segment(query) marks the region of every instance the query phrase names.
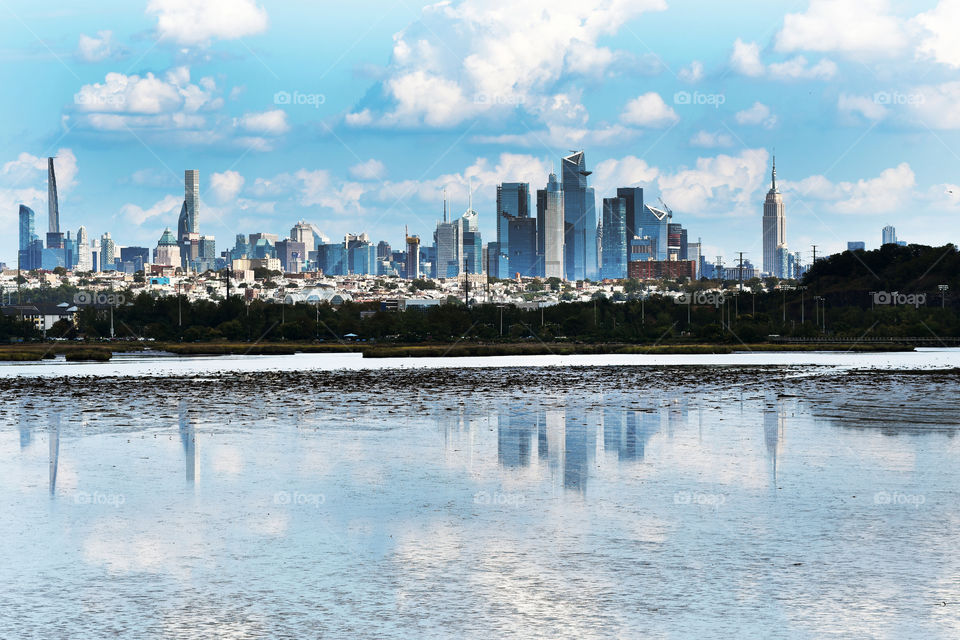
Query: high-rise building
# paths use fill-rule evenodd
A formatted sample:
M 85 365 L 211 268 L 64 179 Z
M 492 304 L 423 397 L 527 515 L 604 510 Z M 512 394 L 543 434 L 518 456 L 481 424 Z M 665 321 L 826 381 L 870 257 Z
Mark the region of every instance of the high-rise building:
M 22 203 L 19 207 L 19 250 L 28 250 L 31 242 L 38 237 L 35 234 L 35 214 L 33 210 Z
M 640 187 L 617 188 L 616 197 L 625 199 L 626 207 L 626 236 L 628 245 L 633 238 L 642 235 L 642 226 L 644 203 L 644 190 Z
M 510 277 L 514 274 L 507 273 L 513 269 L 509 266 L 510 247 L 509 232 L 510 219 L 530 218 L 530 206 L 529 183 L 508 182 L 497 185 L 497 239 L 496 243 L 499 253 L 495 261 L 491 258 L 491 262 L 497 266 L 497 271 L 490 274 L 495 277 L 502 278 Z
M 420 237 L 415 235 L 412 236 L 405 232 L 406 253 L 405 278 L 411 280 L 420 278 Z
M 392 255 L 392 251 L 391 247 L 389 243 L 385 241 L 380 241 L 377 245 L 377 256 L 378 260 L 390 260 Z
M 60 233 L 59 220 L 59 205 L 54 163 L 54 157 L 48 157 L 48 214 L 49 226 L 48 231 L 51 233 Z
M 125 265 L 130 264 L 134 272 L 143 270 L 145 264 L 149 263 L 150 259 L 150 249 L 143 247 L 122 247 L 120 250 L 120 262 Z
M 472 207 L 472 193 L 468 209 L 460 218 L 461 228 L 460 232 L 462 269 L 468 274 L 478 274 L 483 273 L 484 269 L 482 258 L 482 238 L 479 229 L 478 213 Z
M 540 271 L 537 250 L 537 218 L 525 217 L 509 219 L 510 254 L 508 263 L 509 267 L 509 277 L 516 277 L 519 273 L 521 277 L 537 277 Z
M 775 158 L 774 156 L 771 175 L 771 187 L 767 194 L 763 207 L 762 237 L 763 249 L 763 272 L 778 277 L 784 277 L 780 268 L 781 262 L 777 260 L 777 246 L 786 245 L 785 230 L 785 211 L 783 197 L 777 188 L 776 181 Z
M 459 277 L 463 265 L 461 255 L 462 247 L 462 241 L 461 236 L 462 226 L 459 220 L 451 222 L 448 219 L 446 200 L 444 199 L 443 222 L 438 222 L 434 235 L 434 244 L 436 255 L 435 277 L 440 278 Z
M 84 225 L 79 227 L 77 234 L 77 253 L 75 270 L 82 272 L 88 272 L 93 269 L 91 251 L 87 231 Z
M 672 217 L 672 212 L 666 209 L 661 209 L 644 204 L 640 219 L 640 232 L 631 241 L 631 253 L 636 253 L 637 239 L 648 239 L 651 260 L 665 261 L 669 259 L 669 222 Z
M 702 241 L 698 238 L 697 242 L 687 242 L 686 256 L 681 259 L 692 261 L 695 263 L 696 271 L 694 275 L 694 279 L 699 279 L 701 276 L 703 259 L 702 252 Z
M 602 202 L 602 222 L 599 233 L 601 248 L 601 279 L 621 279 L 627 277 L 627 227 L 626 223 L 628 210 L 626 200 L 620 196 L 615 198 L 604 198 Z
M 895 227 L 888 225 L 882 228 L 882 245 L 891 244 L 898 244 Z
M 100 243 L 100 271 L 109 271 L 115 269 L 116 250 L 116 246 L 108 231 L 101 236 Z
M 167 227 L 159 240 L 155 250 L 153 263 L 159 265 L 177 267 L 181 265 L 180 248 L 170 228 Z
M 786 244 L 780 244 L 776 249 L 775 258 L 776 256 L 774 276 L 785 279 L 790 277 L 789 272 L 790 258 L 791 254 Z
M 850 251 L 865 250 L 865 242 L 859 241 L 851 241 L 847 243 L 847 250 Z
M 199 190 L 199 170 L 185 170 L 185 199 L 186 211 L 189 222 L 189 233 L 199 233 L 199 205 L 200 201 Z
M 578 151 L 562 159 L 562 182 L 564 199 L 565 231 L 565 267 L 568 280 L 596 279 L 597 275 L 596 233 L 597 224 L 595 207 L 596 203 L 594 191 L 588 184 L 587 178 L 592 173 L 586 170 L 585 156 L 583 151 Z
M 543 252 L 544 274 L 546 278 L 554 278 L 566 279 L 567 275 L 565 267 L 566 251 L 565 247 L 566 233 L 564 193 L 555 173 L 550 173 L 545 191 L 543 189 Z
M 285 273 L 301 273 L 307 257 L 307 245 L 302 242 L 290 239 L 286 239 L 276 244 L 276 251 L 282 268 Z M 312 241 L 312 231 L 308 238 Z

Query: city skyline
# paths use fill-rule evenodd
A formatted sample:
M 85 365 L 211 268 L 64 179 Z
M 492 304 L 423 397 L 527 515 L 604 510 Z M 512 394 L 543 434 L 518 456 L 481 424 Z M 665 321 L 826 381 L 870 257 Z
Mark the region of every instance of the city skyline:
M 47 208 L 46 157 L 57 155 L 60 221 L 64 230 L 86 225 L 93 238 L 109 232 L 126 245 L 152 246 L 181 206 L 179 173 L 190 166 L 209 178 L 198 195 L 207 233 L 225 241 L 246 229 L 285 230 L 294 220 L 309 219 L 331 238 L 363 230 L 398 247 L 405 243 L 399 217 L 422 239 L 431 235 L 439 195 L 445 187 L 452 210 L 463 210 L 471 181 L 483 239 L 496 238 L 495 187 L 507 180 L 540 186 L 570 149 L 588 149 L 598 218 L 603 199 L 620 187 L 643 186 L 651 203 L 661 198 L 704 239 L 703 255 L 732 255 L 741 249 L 761 264 L 762 248 L 756 221 L 774 144 L 782 163 L 781 191 L 788 202 L 794 235 L 788 243 L 809 259 L 810 244 L 835 253 L 854 238 L 876 243 L 876 227 L 896 223 L 898 212 L 910 207 L 916 222 L 900 232 L 910 241 L 931 244 L 957 237 L 960 194 L 954 170 L 958 141 L 952 80 L 957 62 L 935 30 L 949 3 L 924 2 L 911 9 L 879 2 L 866 14 L 873 39 L 820 38 L 840 16 L 858 13 L 852 2 L 814 3 L 786 11 L 757 2 L 732 21 L 719 7 L 698 7 L 698 15 L 714 24 L 717 31 L 681 48 L 665 35 L 690 27 L 684 2 L 650 2 L 615 11 L 603 3 L 571 9 L 575 26 L 564 27 L 557 12 L 531 4 L 506 25 L 483 3 L 368 8 L 376 20 L 359 40 L 333 32 L 327 42 L 303 41 L 290 26 L 309 19 L 321 9 L 244 0 L 237 5 L 246 18 L 228 26 L 171 2 L 119 3 L 86 15 L 68 6 L 45 13 L 22 1 L 10 4 L 15 19 L 3 24 L 10 78 L 37 87 L 30 100 L 1 105 L 7 151 L 0 159 L 0 216 L 14 225 L 20 202 L 39 212 Z M 514 37 L 541 35 L 542 49 L 506 62 L 492 53 L 498 26 Z M 323 18 L 332 25 L 356 26 L 360 12 L 327 8 Z M 321 62 L 321 79 L 307 78 L 297 69 L 304 53 Z M 17 240 L 0 240 L 0 256 L 11 263 Z M 885 41 L 887 52 L 879 51 L 872 41 Z M 431 100 L 414 101 L 425 89 Z M 471 33 L 458 41 L 446 34 Z

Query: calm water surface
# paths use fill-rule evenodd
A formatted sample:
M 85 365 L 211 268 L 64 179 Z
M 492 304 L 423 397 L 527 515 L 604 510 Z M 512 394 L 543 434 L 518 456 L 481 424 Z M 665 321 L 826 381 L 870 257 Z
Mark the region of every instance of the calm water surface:
M 903 367 L 896 354 L 822 362 L 823 366 L 747 376 L 678 368 L 671 384 L 660 378 L 625 389 L 594 381 L 592 370 L 535 368 L 475 372 L 469 382 L 438 391 L 346 389 L 292 377 L 282 398 L 261 390 L 255 379 L 226 393 L 199 380 L 114 380 L 108 394 L 69 381 L 5 390 L 0 446 L 0 637 L 171 637 L 273 638 L 284 637 L 790 637 L 960 638 L 960 559 L 958 553 L 960 450 L 956 436 L 956 379 L 856 382 L 771 390 L 761 378 L 826 375 L 841 366 Z M 952 366 L 956 351 L 937 352 L 909 365 Z M 521 383 L 489 388 L 476 380 L 507 375 Z M 134 375 L 116 362 L 112 375 Z

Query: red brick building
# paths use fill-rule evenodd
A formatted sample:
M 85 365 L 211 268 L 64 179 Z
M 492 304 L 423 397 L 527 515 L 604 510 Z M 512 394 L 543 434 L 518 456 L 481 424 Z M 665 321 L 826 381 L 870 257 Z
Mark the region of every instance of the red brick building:
M 669 261 L 632 261 L 628 263 L 628 277 L 642 280 L 659 279 L 694 278 L 696 271 L 696 262 L 691 260 Z

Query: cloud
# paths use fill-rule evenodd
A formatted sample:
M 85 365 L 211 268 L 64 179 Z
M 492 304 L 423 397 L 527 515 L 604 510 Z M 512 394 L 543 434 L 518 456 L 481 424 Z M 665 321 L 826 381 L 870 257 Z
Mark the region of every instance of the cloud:
M 9 187 L 18 187 L 33 184 L 41 184 L 45 195 L 48 166 L 48 161 L 46 157 L 39 157 L 23 152 L 15 160 L 5 163 L 0 171 L 0 183 Z M 76 156 L 70 148 L 62 148 L 55 151 L 55 167 L 57 179 L 58 193 L 63 194 L 72 190 L 77 185 L 78 164 Z
M 516 146 L 534 148 L 551 147 L 559 150 L 573 146 L 580 147 L 598 147 L 619 144 L 630 140 L 640 135 L 640 130 L 615 124 L 595 127 L 587 127 L 552 125 L 545 129 L 516 134 L 480 135 L 471 137 L 471 142 L 504 146 Z
M 660 173 L 656 167 L 651 166 L 643 159 L 632 156 L 626 156 L 619 159 L 606 159 L 596 165 L 593 176 L 593 185 L 597 193 L 603 196 L 613 195 L 618 187 L 640 186 L 645 187 L 654 184 Z
M 245 183 L 245 178 L 239 173 L 235 171 L 229 170 L 222 173 L 212 173 L 209 179 L 209 187 L 216 200 L 222 204 L 235 199 L 242 189 Z
M 882 171 L 879 176 L 869 179 L 861 179 L 856 182 L 844 182 L 834 183 L 822 175 L 811 176 L 798 182 L 782 182 L 783 191 L 794 193 L 799 197 L 819 200 L 824 202 L 830 211 L 843 214 L 864 214 L 868 215 L 893 212 L 905 209 L 914 197 L 915 176 L 909 164 L 905 162 L 895 167 Z
M 574 75 L 598 78 L 623 67 L 630 54 L 598 46 L 599 38 L 615 34 L 624 23 L 645 12 L 666 9 L 665 0 L 585 0 L 558 8 L 553 0 L 532 0 L 520 4 L 496 0 L 465 0 L 459 3 L 443 2 L 425 6 L 418 21 L 394 36 L 393 53 L 379 90 L 346 117 L 352 126 L 388 126 L 449 128 L 482 115 L 508 114 L 520 109 L 536 116 L 539 104 L 555 95 L 557 85 Z
M 736 156 L 723 154 L 710 158 L 698 158 L 694 169 L 683 169 L 671 174 L 661 173 L 658 182 L 665 201 L 675 210 L 695 215 L 732 213 L 738 215 L 754 215 L 757 208 L 755 194 L 765 183 L 769 156 L 765 149 L 746 149 Z
M 352 166 L 349 170 L 351 176 L 356 179 L 361 180 L 368 180 L 381 179 L 385 174 L 385 167 L 383 163 L 375 159 L 371 159 Z
M 74 95 L 74 105 L 78 112 L 92 114 L 135 114 L 139 116 L 153 116 L 180 113 L 180 122 L 175 118 L 171 119 L 174 124 L 195 124 L 198 120 L 186 117 L 199 111 L 217 109 L 223 105 L 222 99 L 214 96 L 216 86 L 213 78 L 203 78 L 199 84 L 191 84 L 189 67 L 177 67 L 169 70 L 162 79 L 149 72 L 144 77 L 113 72 L 106 74 L 104 82 L 85 85 Z M 108 119 L 91 117 L 87 120 L 96 127 L 97 122 L 121 122 L 127 118 Z M 149 122 L 149 118 L 140 117 L 141 122 Z
M 675 111 L 664 102 L 660 95 L 655 92 L 649 92 L 629 101 L 620 117 L 622 122 L 632 125 L 646 127 L 661 127 L 676 123 L 680 120 Z
M 738 124 L 745 125 L 759 125 L 769 129 L 776 125 L 777 120 L 776 116 L 772 115 L 769 107 L 758 101 L 753 104 L 750 108 L 740 111 L 735 114 L 735 118 Z
M 765 73 L 765 68 L 760 59 L 760 48 L 758 44 L 753 42 L 747 43 L 737 37 L 731 56 L 730 63 L 733 69 L 739 73 L 752 77 L 759 77 Z
M 855 57 L 894 57 L 907 46 L 907 39 L 901 20 L 889 14 L 890 7 L 888 0 L 811 0 L 806 12 L 802 13 L 786 14 L 782 28 L 775 37 L 775 49 L 781 52 L 810 51 L 843 53 Z
M 759 44 L 752 42 L 747 43 L 738 38 L 735 42 L 730 60 L 730 64 L 733 70 L 748 77 L 759 77 L 766 76 L 775 80 L 820 79 L 827 80 L 833 78 L 837 73 L 837 65 L 831 60 L 824 58 L 812 66 L 808 66 L 808 60 L 803 56 L 796 56 L 783 62 L 771 63 L 768 67 L 761 61 Z
M 163 216 L 169 219 L 173 219 L 177 216 L 182 205 L 183 199 L 172 195 L 167 195 L 163 199 L 146 209 L 132 203 L 128 203 L 122 206 L 120 212 L 123 217 L 136 226 L 140 226 L 146 221 L 159 216 Z
M 252 0 L 205 0 L 201 2 L 194 0 L 150 0 L 146 12 L 157 17 L 157 31 L 161 39 L 170 40 L 183 45 L 200 45 L 208 43 L 213 39 L 236 39 L 260 33 L 266 30 L 268 23 L 267 12 Z
M 838 110 L 843 114 L 848 117 L 858 113 L 863 117 L 871 121 L 878 121 L 884 119 L 887 114 L 887 110 L 883 105 L 878 103 L 873 97 L 858 96 L 841 93 L 838 100 Z
M 831 60 L 824 58 L 814 65 L 809 67 L 806 57 L 797 56 L 781 63 L 771 63 L 768 68 L 770 76 L 776 79 L 820 79 L 827 80 L 836 76 L 838 69 L 836 64 Z
M 935 8 L 927 12 L 919 14 L 911 21 L 910 26 L 915 30 L 920 32 L 920 41 L 917 48 L 917 55 L 924 59 L 930 59 L 955 69 L 960 67 L 960 41 L 957 37 L 957 26 L 960 22 L 960 0 L 941 0 Z
M 883 93 L 884 97 L 889 96 L 889 100 L 904 110 L 908 119 L 924 128 L 939 130 L 955 130 L 960 129 L 960 81 L 951 81 L 935 85 L 924 85 L 911 88 L 907 93 L 901 94 L 894 92 Z
M 275 136 L 284 134 L 290 130 L 287 120 L 287 115 L 285 111 L 277 109 L 268 111 L 256 113 L 248 113 L 238 120 L 239 126 L 252 133 L 271 135 Z
M 703 78 L 704 74 L 703 64 L 700 61 L 693 60 L 689 66 L 681 69 L 678 74 L 678 78 L 686 82 L 694 83 L 698 82 Z
M 730 135 L 719 132 L 712 133 L 702 130 L 690 138 L 689 144 L 694 147 L 709 148 L 728 147 L 733 146 L 733 140 Z
M 80 59 L 86 62 L 98 62 L 108 58 L 113 54 L 112 32 L 107 30 L 97 32 L 97 37 L 93 37 L 81 34 L 79 38 L 77 54 Z

